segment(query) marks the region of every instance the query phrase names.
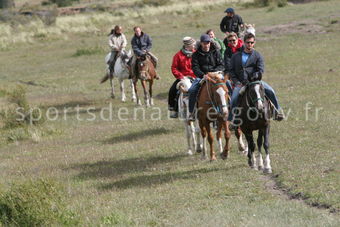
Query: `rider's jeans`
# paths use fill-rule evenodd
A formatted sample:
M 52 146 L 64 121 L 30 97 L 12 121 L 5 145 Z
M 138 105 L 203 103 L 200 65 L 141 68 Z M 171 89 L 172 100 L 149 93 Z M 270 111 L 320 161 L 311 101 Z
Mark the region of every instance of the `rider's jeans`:
M 189 92 L 189 112 L 192 113 L 193 113 L 195 106 L 198 93 L 199 90 L 201 85 L 200 84 L 201 79 L 200 78 L 196 78 L 193 82 L 188 92 Z

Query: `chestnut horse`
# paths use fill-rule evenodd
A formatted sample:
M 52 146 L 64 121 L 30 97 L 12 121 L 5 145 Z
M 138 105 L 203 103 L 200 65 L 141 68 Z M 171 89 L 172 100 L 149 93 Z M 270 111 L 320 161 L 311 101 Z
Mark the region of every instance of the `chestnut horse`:
M 136 63 L 136 77 L 133 79 L 134 87 L 137 99 L 137 104 L 141 106 L 141 102 L 137 92 L 137 83 L 138 79 L 140 79 L 144 92 L 144 98 L 146 106 L 149 107 L 152 105 L 154 105 L 152 95 L 152 88 L 154 80 L 156 77 L 156 73 L 154 64 L 151 59 L 148 55 L 137 58 Z M 149 82 L 149 90 L 147 90 L 147 82 Z
M 269 143 L 270 121 L 272 111 L 272 107 L 269 102 L 265 97 L 264 88 L 261 81 L 256 81 L 248 84 L 244 94 L 240 94 L 240 101 L 239 110 L 238 114 L 240 122 L 240 127 L 246 138 L 248 143 L 248 163 L 251 168 L 256 168 L 255 147 L 253 136 L 253 131 L 258 130 L 258 137 L 257 142 L 259 154 L 258 159 L 258 169 L 261 170 L 263 169 L 264 173 L 271 173 L 272 171 L 270 163 L 269 152 Z M 263 144 L 266 154 L 264 162 L 263 162 L 261 150 Z
M 197 111 L 201 133 L 203 140 L 203 145 L 202 158 L 205 159 L 207 150 L 207 144 L 206 140 L 208 136 L 208 141 L 210 145 L 210 161 L 216 160 L 216 156 L 213 147 L 213 135 L 211 129 L 210 123 L 216 121 L 217 125 L 217 130 L 216 135 L 221 156 L 222 159 L 227 159 L 229 154 L 230 146 L 230 142 L 229 142 L 231 134 L 229 127 L 229 122 L 227 121 L 228 113 L 228 101 L 229 97 L 227 88 L 226 83 L 227 78 L 224 78 L 222 72 L 212 72 L 214 73 L 209 73 L 206 82 L 202 86 L 199 93 L 198 98 L 198 109 Z M 245 146 L 243 143 L 241 135 L 241 130 L 236 130 L 235 133 L 238 140 L 239 150 L 245 151 Z M 224 134 L 226 143 L 223 149 L 222 141 L 222 129 L 225 129 Z

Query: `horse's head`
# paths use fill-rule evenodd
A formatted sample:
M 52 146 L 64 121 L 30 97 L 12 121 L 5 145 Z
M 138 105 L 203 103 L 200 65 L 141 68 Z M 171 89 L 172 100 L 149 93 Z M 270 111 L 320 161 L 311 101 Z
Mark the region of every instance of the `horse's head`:
M 125 66 L 127 66 L 129 61 L 132 56 L 131 55 L 131 50 L 128 52 L 124 50 L 123 49 L 120 53 L 120 57 L 122 62 Z
M 262 81 L 253 81 L 255 82 L 250 82 L 247 86 L 247 93 L 246 91 L 247 98 L 249 102 L 249 106 L 254 107 L 261 113 L 263 113 L 264 109 L 264 103 L 265 93 L 264 88 L 261 82 Z
M 139 78 L 142 80 L 148 80 L 152 79 L 150 73 L 151 67 L 153 67 L 151 60 L 145 55 L 141 56 L 137 59 L 137 62 L 136 62 L 139 75 Z
M 256 33 L 255 28 L 255 24 L 245 24 L 245 34 L 250 33 L 254 35 L 255 37 L 255 31 Z
M 210 72 L 207 79 L 208 83 L 207 84 L 210 97 L 217 112 L 224 117 L 228 117 L 228 107 L 227 103 L 228 97 L 228 90 L 226 84 L 227 79 L 228 78 L 224 77 L 223 72 Z

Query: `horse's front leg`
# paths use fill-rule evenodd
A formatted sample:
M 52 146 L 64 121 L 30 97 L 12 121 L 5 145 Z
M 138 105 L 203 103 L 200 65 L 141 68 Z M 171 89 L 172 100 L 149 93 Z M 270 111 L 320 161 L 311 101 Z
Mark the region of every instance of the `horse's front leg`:
M 149 91 L 150 101 L 149 99 L 150 103 L 151 106 L 154 105 L 153 97 L 152 92 L 153 81 L 152 78 L 149 82 Z
M 264 135 L 264 147 L 266 154 L 266 155 L 264 163 L 264 173 L 272 173 L 272 169 L 270 164 L 269 151 L 269 139 L 270 129 L 270 125 L 268 125 L 265 130 Z
M 263 139 L 264 133 L 262 129 L 259 129 L 257 143 L 258 148 L 258 152 L 259 152 L 257 161 L 258 163 L 258 170 L 262 170 L 263 168 L 263 162 L 262 153 L 261 148 L 262 150 Z
M 120 89 L 122 97 L 121 96 L 121 101 L 124 102 L 126 101 L 126 98 L 124 86 L 124 80 L 123 79 L 119 79 L 120 85 Z
M 142 105 L 138 95 L 137 84 L 138 80 L 137 79 L 133 81 L 134 89 L 136 96 L 137 105 Z
M 195 141 L 193 129 L 193 122 L 191 121 L 183 121 L 186 129 L 186 133 L 188 148 L 188 154 L 191 155 L 193 154 L 192 150 L 195 149 Z M 194 144 L 194 146 L 191 145 Z
M 245 145 L 242 138 L 242 132 L 239 126 L 235 131 L 235 135 L 238 141 L 238 149 L 242 154 L 247 155 L 248 151 L 248 147 L 246 146 Z
M 217 121 L 217 127 L 216 138 L 218 142 L 219 153 L 222 154 L 223 152 L 222 134 L 222 124 L 218 119 Z
M 255 168 L 256 166 L 256 160 L 254 151 L 255 149 L 255 144 L 253 139 L 253 135 L 252 132 L 245 134 L 249 148 L 248 146 L 248 163 L 251 168 Z
M 216 160 L 216 156 L 214 150 L 213 143 L 213 139 L 214 141 L 213 134 L 209 123 L 208 121 L 206 125 L 208 136 L 208 140 L 210 147 L 210 161 L 214 161 Z
M 201 159 L 204 160 L 208 157 L 206 156 L 207 150 L 207 130 L 205 124 L 200 120 L 199 119 L 199 124 L 202 137 L 203 143 L 202 150 Z
M 229 153 L 230 149 L 230 140 L 231 134 L 228 123 L 227 121 L 223 121 L 221 125 L 223 126 L 224 130 L 225 139 L 226 141 L 223 152 L 221 155 L 222 159 L 224 159 L 228 158 Z
M 149 95 L 147 90 L 146 87 L 146 82 L 145 80 L 141 80 L 141 82 L 143 89 L 144 93 L 144 97 L 145 103 L 147 107 L 150 107 L 149 99 Z
M 136 97 L 135 86 L 132 79 L 130 79 L 130 85 L 132 93 L 132 101 L 135 102 L 136 102 Z
M 111 93 L 111 98 L 114 99 L 115 98 L 114 87 L 113 77 L 114 76 L 110 75 L 110 79 Z
M 198 153 L 202 152 L 203 147 L 202 143 L 201 132 L 200 128 L 198 124 L 198 123 L 197 119 L 194 123 L 194 138 L 196 138 L 196 152 Z

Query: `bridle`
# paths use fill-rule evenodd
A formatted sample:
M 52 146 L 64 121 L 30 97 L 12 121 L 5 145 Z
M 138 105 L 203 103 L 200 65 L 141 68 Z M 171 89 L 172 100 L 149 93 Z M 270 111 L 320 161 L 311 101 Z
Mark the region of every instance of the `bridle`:
M 247 96 L 246 94 L 246 99 L 247 105 L 251 107 L 255 107 L 255 105 L 257 101 L 262 101 L 263 103 L 264 99 L 263 97 L 262 99 L 262 93 L 260 93 L 260 97 L 252 98 L 250 92 L 249 93 L 250 89 L 249 91 L 251 85 L 254 85 L 261 84 L 261 81 L 253 81 L 255 82 L 251 82 L 246 85 L 248 90 L 248 92 L 246 92 Z M 249 103 L 249 100 L 251 102 Z M 248 105 L 250 104 L 251 104 L 252 105 Z
M 222 116 L 223 114 L 223 109 L 224 107 L 228 107 L 226 103 L 224 106 L 224 104 L 218 105 L 218 103 L 216 101 L 214 93 L 211 92 L 212 88 L 217 86 L 223 88 L 224 92 L 225 90 L 226 94 L 228 94 L 228 90 L 225 83 L 223 82 L 219 82 L 212 78 L 208 77 L 207 80 L 207 86 L 208 96 L 210 100 L 210 103 L 208 104 L 212 104 L 213 107 L 218 114 Z M 227 99 L 226 102 L 227 103 Z

